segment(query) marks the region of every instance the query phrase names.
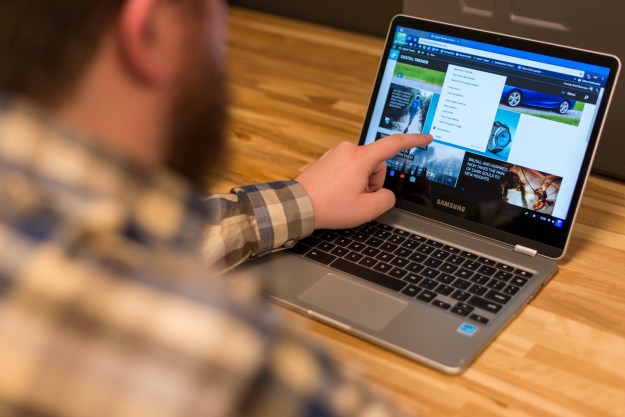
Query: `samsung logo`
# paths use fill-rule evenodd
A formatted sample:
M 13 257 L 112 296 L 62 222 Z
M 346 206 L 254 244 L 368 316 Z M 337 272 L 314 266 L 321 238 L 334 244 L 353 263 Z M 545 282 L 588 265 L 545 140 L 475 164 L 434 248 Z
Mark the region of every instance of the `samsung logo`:
M 457 211 L 464 213 L 466 211 L 466 207 L 461 205 L 450 202 L 445 200 L 439 199 L 437 199 L 436 202 L 437 205 Z

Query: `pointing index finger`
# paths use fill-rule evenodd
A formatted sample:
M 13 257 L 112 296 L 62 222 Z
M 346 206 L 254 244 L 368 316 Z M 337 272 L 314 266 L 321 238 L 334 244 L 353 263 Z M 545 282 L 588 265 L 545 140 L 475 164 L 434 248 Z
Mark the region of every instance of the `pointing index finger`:
M 367 156 L 370 157 L 372 164 L 377 164 L 390 158 L 402 150 L 424 146 L 432 142 L 432 136 L 428 134 L 427 135 L 419 134 L 398 134 L 385 137 L 365 146 L 364 148 L 368 148 L 367 152 Z

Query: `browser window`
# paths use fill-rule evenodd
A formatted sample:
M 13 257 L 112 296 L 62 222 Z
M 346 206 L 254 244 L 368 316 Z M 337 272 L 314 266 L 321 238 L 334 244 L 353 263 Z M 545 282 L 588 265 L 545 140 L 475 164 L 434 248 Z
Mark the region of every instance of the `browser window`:
M 522 216 L 540 223 L 543 229 L 562 228 L 565 224 L 592 128 L 608 73 L 606 68 L 398 26 L 396 30 L 392 49 L 388 55 L 378 96 L 366 133 L 365 144 L 394 133 L 431 133 L 435 139 L 429 146 L 402 152 L 388 161 L 386 187 L 394 190 L 399 198 L 419 204 L 425 202 L 420 188 L 426 180 L 430 190 L 444 202 L 455 202 L 466 210 L 459 212 L 452 207 L 441 206 L 436 209 L 462 216 L 491 207 L 499 213 L 514 218 Z M 435 205 L 437 198 L 429 198 L 427 204 Z

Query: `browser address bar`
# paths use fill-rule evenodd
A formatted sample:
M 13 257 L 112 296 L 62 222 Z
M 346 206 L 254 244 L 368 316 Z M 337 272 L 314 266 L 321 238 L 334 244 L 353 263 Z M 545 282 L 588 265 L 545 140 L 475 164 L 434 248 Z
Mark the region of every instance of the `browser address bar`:
M 513 57 L 501 54 L 494 53 L 476 49 L 428 39 L 420 38 L 419 40 L 419 44 L 436 48 L 445 49 L 451 51 L 479 56 L 486 58 L 495 59 L 519 65 L 527 66 L 582 78 L 584 77 L 584 71 L 580 70 L 563 67 L 520 58 Z

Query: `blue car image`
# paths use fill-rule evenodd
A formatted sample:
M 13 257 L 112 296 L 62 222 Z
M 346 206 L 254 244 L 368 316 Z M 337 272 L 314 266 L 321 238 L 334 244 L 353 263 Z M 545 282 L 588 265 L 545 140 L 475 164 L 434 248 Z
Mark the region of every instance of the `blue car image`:
M 576 101 L 568 99 L 521 88 L 505 85 L 503 91 L 501 101 L 511 107 L 516 107 L 520 105 L 523 105 L 554 110 L 561 114 L 565 114 L 575 106 Z

